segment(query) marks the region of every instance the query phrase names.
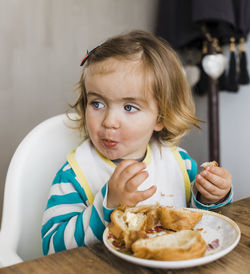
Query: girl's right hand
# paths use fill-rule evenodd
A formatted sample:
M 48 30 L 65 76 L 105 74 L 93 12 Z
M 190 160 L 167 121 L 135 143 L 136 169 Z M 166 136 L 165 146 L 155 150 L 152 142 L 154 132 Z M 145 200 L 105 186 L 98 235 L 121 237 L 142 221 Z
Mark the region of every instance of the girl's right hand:
M 117 166 L 108 183 L 107 206 L 109 208 L 114 208 L 119 206 L 120 204 L 128 206 L 134 206 L 141 201 L 145 200 L 152 196 L 156 191 L 156 186 L 152 186 L 144 191 L 138 191 L 137 188 L 148 178 L 148 173 L 145 169 L 147 165 L 143 162 L 138 162 L 135 160 L 124 160 Z

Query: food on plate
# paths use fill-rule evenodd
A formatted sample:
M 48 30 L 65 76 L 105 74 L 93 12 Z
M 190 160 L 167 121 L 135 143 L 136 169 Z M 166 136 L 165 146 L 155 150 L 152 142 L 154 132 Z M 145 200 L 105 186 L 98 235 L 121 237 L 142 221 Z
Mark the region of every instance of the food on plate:
M 146 259 L 163 260 L 183 260 L 196 258 L 204 256 L 206 249 L 206 243 L 203 239 L 199 231 L 193 230 L 183 230 L 178 232 L 163 235 L 145 239 L 140 239 L 135 241 L 132 245 L 133 256 Z
M 209 162 L 204 162 L 202 165 L 201 163 L 201 167 L 205 168 L 207 166 L 215 166 L 215 167 L 219 166 L 217 162 L 216 161 L 213 161 Z
M 125 243 L 125 247 L 128 249 L 131 247 L 132 243 L 138 239 L 147 237 L 146 232 L 156 226 L 158 222 L 159 218 L 158 207 L 150 205 L 149 206 L 145 206 L 129 207 L 121 206 L 116 209 L 111 215 L 111 223 L 109 227 L 109 232 L 113 235 L 118 239 Z
M 200 221 L 202 217 L 202 213 L 197 212 L 185 209 L 186 208 L 182 208 L 172 207 L 167 206 L 165 207 L 159 207 L 160 222 L 162 226 L 166 229 L 177 231 L 191 229 L 193 229 L 196 224 Z
M 121 206 L 112 212 L 111 217 L 111 222 L 109 226 L 109 238 L 113 245 L 119 250 L 130 252 L 135 256 L 141 258 L 161 260 L 180 260 L 200 257 L 204 255 L 206 250 L 206 243 L 203 239 L 199 230 L 192 230 L 201 219 L 203 214 L 202 213 L 182 208 L 170 206 L 148 205 L 141 206 L 131 207 Z
M 207 251 L 213 250 L 219 247 L 219 239 L 214 239 L 212 242 L 208 243 L 207 247 Z

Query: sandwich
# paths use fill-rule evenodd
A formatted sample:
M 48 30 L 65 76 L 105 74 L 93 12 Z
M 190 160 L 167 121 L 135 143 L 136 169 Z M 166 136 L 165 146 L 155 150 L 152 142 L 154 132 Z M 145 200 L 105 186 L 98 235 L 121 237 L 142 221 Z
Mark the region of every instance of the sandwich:
M 157 225 L 159 219 L 158 208 L 157 206 L 148 205 L 148 206 L 127 207 L 123 206 L 118 207 L 111 215 L 111 223 L 109 227 L 109 232 L 113 235 L 119 240 L 124 243 L 126 248 L 130 250 L 132 243 L 138 239 L 147 237 L 146 231 L 150 230 Z
M 154 237 L 145 239 L 139 239 L 132 244 L 133 255 L 140 258 L 158 260 L 169 260 L 173 261 L 178 260 L 183 260 L 196 258 L 204 256 L 206 249 L 206 243 L 202 237 L 199 231 L 193 230 L 183 230 L 178 232 Z
M 213 166 L 218 167 L 219 166 L 217 162 L 216 161 L 213 161 L 209 162 L 203 162 L 205 163 L 201 164 L 201 167 L 205 168 L 207 166 Z
M 109 226 L 109 233 L 113 235 L 119 242 L 124 245 L 126 250 L 130 252 L 136 257 L 148 259 L 163 260 L 182 260 L 200 257 L 204 255 L 206 251 L 206 243 L 198 230 L 193 230 L 195 226 L 202 218 L 202 213 L 182 208 L 167 206 L 163 207 L 158 205 L 148 205 L 144 206 L 130 207 L 121 206 L 112 212 L 111 217 L 111 222 Z
M 193 229 L 196 224 L 201 220 L 203 214 L 201 213 L 185 209 L 186 208 L 180 208 L 167 206 L 165 207 L 159 207 L 160 222 L 162 226 L 166 229 L 169 229 L 174 231 L 187 230 Z

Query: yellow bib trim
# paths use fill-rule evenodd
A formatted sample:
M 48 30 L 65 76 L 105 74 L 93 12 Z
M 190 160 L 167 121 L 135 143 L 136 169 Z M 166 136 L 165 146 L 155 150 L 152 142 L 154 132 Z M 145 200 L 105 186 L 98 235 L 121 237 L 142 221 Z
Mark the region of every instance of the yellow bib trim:
M 97 150 L 96 151 L 102 160 L 103 160 L 107 163 L 114 168 L 116 168 L 116 166 L 112 161 L 105 157 Z
M 175 157 L 178 162 L 182 172 L 184 179 L 185 188 L 186 200 L 186 204 L 188 205 L 190 201 L 191 195 L 191 185 L 189 177 L 184 163 L 183 160 L 180 155 L 175 146 L 169 145 Z
M 151 148 L 149 144 L 147 146 L 147 151 L 146 156 L 143 161 L 146 165 L 149 165 L 150 161 L 151 163 L 151 156 L 152 158 L 151 153 L 152 155 L 151 150 Z
M 67 156 L 67 159 L 75 173 L 80 183 L 84 190 L 90 205 L 93 204 L 94 198 L 94 196 L 88 183 L 85 176 L 84 175 L 79 165 L 75 159 L 74 155 L 75 153 L 75 148 L 74 150 L 70 152 Z

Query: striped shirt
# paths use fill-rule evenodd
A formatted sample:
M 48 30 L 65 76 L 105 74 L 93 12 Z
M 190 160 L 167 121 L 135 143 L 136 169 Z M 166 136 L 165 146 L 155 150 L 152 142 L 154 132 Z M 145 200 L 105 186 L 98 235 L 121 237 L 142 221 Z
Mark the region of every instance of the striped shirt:
M 56 175 L 52 183 L 46 208 L 43 217 L 43 222 L 41 231 L 43 255 L 45 255 L 61 251 L 68 249 L 92 244 L 98 241 L 102 241 L 103 232 L 110 221 L 110 215 L 114 209 L 110 209 L 106 207 L 107 191 L 107 183 L 96 193 L 92 204 L 89 204 L 86 194 L 70 164 L 66 162 Z M 177 149 L 185 165 L 191 184 L 191 199 L 190 206 L 203 209 L 213 209 L 224 205 L 232 201 L 232 190 L 225 201 L 219 204 L 205 205 L 201 204 L 196 198 L 197 191 L 194 185 L 197 172 L 197 163 L 189 156 L 185 150 L 178 148 Z

